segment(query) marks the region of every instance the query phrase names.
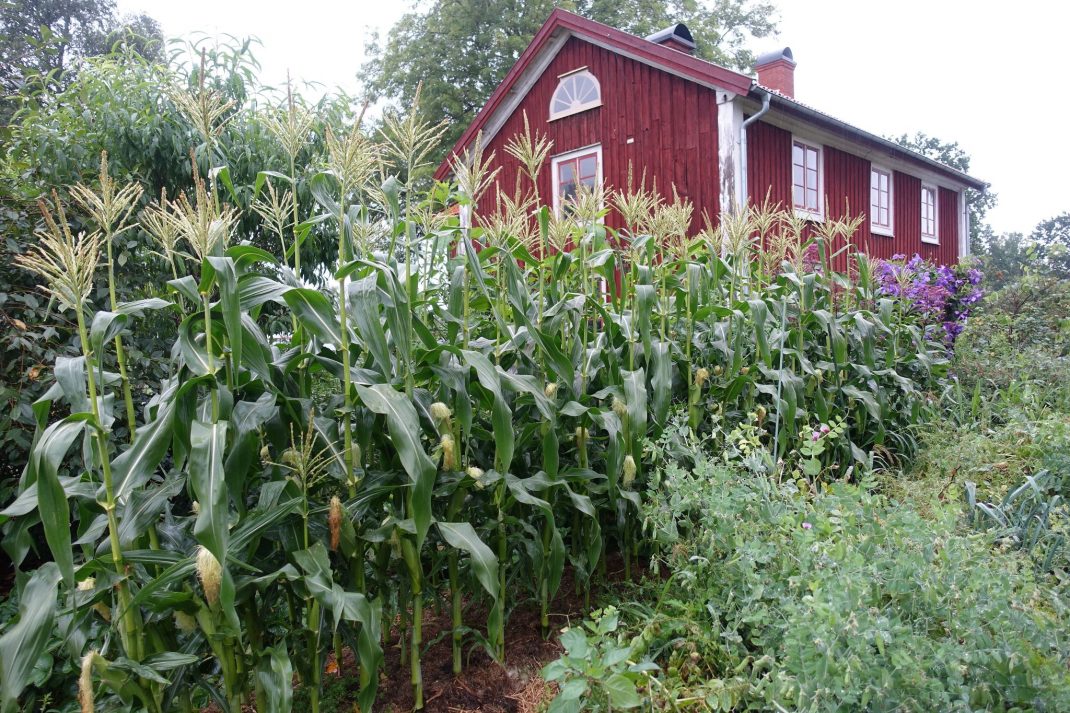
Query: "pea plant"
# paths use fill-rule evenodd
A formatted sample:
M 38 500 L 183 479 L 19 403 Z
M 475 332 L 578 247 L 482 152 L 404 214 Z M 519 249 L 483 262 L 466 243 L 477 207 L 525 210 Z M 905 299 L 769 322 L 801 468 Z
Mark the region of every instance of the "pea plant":
M 534 187 L 552 146 L 529 130 L 508 145 L 527 175 L 515 194 L 503 192 L 479 143 L 454 163 L 455 182 L 422 189 L 417 180 L 442 127 L 392 116 L 378 135 L 354 126 L 322 137 L 321 171 L 299 176 L 292 159 L 308 138 L 310 120 L 290 105 L 272 130 L 291 159 L 281 172 L 267 166 L 251 190 L 236 190 L 215 139 L 227 105 L 204 86 L 176 101 L 203 141 L 192 153 L 193 185 L 133 216 L 127 206 L 138 188 L 116 186 L 104 162 L 99 182 L 43 202 L 39 245 L 21 262 L 77 322 L 81 354 L 54 363 L 54 384 L 33 408 L 38 427 L 16 497 L 1 513 L 5 544 L 19 568 L 33 549 L 44 564 L 19 576 L 19 614 L 0 639 L 0 710 L 13 710 L 32 693 L 35 667 L 42 657 L 74 662 L 83 709 L 105 696 L 112 707 L 156 712 L 198 710 L 210 700 L 224 710 L 290 711 L 295 680 L 318 712 L 324 667 L 350 648 L 359 666 L 360 710 L 373 711 L 386 646 L 397 646 L 411 678 L 415 707 L 423 707 L 424 609 L 440 605 L 450 612 L 453 672 L 463 672 L 465 646 L 481 646 L 499 661 L 506 653 L 506 621 L 519 601 L 536 601 L 545 635 L 566 566 L 586 596 L 609 552 L 619 552 L 628 573 L 646 547 L 639 525 L 640 492 L 648 478 L 643 445 L 669 428 L 674 403 L 686 409 L 689 435 L 741 432 L 788 464 L 864 460 L 871 448 L 909 448 L 911 426 L 924 416 L 945 362 L 904 310 L 875 290 L 868 260 L 849 251 L 857 220 L 831 221 L 811 237 L 791 214 L 769 204 L 722 217 L 721 226 L 691 233 L 691 205 L 644 189 L 581 191 L 561 216 L 537 204 Z M 92 287 L 102 259 L 114 285 L 109 240 L 138 225 L 157 239 L 174 278 L 151 299 L 94 305 Z M 123 340 L 150 311 L 177 325 L 166 379 L 135 385 L 124 371 Z M 314 226 L 337 236 L 337 262 L 320 289 L 298 277 L 301 243 Z M 278 237 L 278 255 L 251 245 L 239 228 L 252 212 Z M 606 680 L 609 704 L 631 703 L 639 673 L 623 669 Z M 67 211 L 81 208 L 95 229 L 77 233 L 69 227 Z M 802 449 L 816 421 L 835 430 Z M 483 215 L 477 208 L 495 190 L 500 210 Z M 613 209 L 626 227 L 613 231 L 600 220 Z M 853 262 L 849 275 L 831 269 L 846 251 Z M 130 391 L 151 393 L 143 409 L 134 407 Z M 296 183 L 306 185 L 315 202 L 300 202 Z M 465 206 L 464 223 L 447 208 Z

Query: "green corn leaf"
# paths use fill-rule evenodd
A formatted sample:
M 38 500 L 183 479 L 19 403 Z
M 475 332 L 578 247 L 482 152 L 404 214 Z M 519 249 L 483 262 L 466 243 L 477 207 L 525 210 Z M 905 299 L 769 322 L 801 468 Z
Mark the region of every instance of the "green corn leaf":
M 209 424 L 198 421 L 193 421 L 189 440 L 191 448 L 189 467 L 190 480 L 199 503 L 199 512 L 194 527 L 194 537 L 214 555 L 222 565 L 226 563 L 228 514 L 223 457 L 228 423 L 224 421 Z
M 293 670 L 287 649 L 287 643 L 284 639 L 277 644 L 264 650 L 260 657 L 256 672 L 257 681 L 264 692 L 264 699 L 267 704 L 267 709 L 262 713 L 291 713 L 293 700 Z
M 216 272 L 216 281 L 219 286 L 220 299 L 227 340 L 230 346 L 233 363 L 236 369 L 241 362 L 243 342 L 243 333 L 241 319 L 241 306 L 237 283 L 237 275 L 234 262 L 230 257 L 215 257 L 211 256 L 206 259 L 211 263 Z
M 432 521 L 431 498 L 436 476 L 436 467 L 422 447 L 419 417 L 411 401 L 402 393 L 385 384 L 378 384 L 368 387 L 357 384 L 356 388 L 361 400 L 369 410 L 386 417 L 389 435 L 404 468 L 413 484 L 413 518 L 416 524 L 418 545 L 422 544 Z
M 120 303 L 115 307 L 119 314 L 141 317 L 146 310 L 159 310 L 174 306 L 173 302 L 159 298 L 146 298 L 144 299 Z
M 238 291 L 240 307 L 244 310 L 250 310 L 267 302 L 272 302 L 282 305 L 286 304 L 284 296 L 286 292 L 293 288 L 270 278 L 253 274 L 242 275 L 238 282 Z
M 291 288 L 284 295 L 285 300 L 301 324 L 322 342 L 337 345 L 341 344 L 342 339 L 338 319 L 326 297 L 318 291 L 308 288 Z
M 515 444 L 515 435 L 512 420 L 512 412 L 504 398 L 499 373 L 486 356 L 478 352 L 466 350 L 461 352 L 464 359 L 475 371 L 480 384 L 492 395 L 492 421 L 495 444 L 495 470 L 502 473 L 508 472 L 512 461 Z
M 127 315 L 106 311 L 98 311 L 94 316 L 90 329 L 90 345 L 94 354 L 98 355 L 102 354 L 103 345 L 111 341 L 125 329 L 129 320 Z
M 112 472 L 115 496 L 120 503 L 126 501 L 132 493 L 143 485 L 159 465 L 170 448 L 172 441 L 172 425 L 174 418 L 174 401 L 168 401 L 160 405 L 154 420 L 138 429 L 138 438 L 130 448 L 115 458 L 112 464 Z
M 125 547 L 134 543 L 153 523 L 168 503 L 181 492 L 185 484 L 185 478 L 180 475 L 170 477 L 157 487 L 150 490 L 140 489 L 133 492 L 128 501 L 119 509 L 119 534 L 120 544 Z
M 379 369 L 385 378 L 391 379 L 393 375 L 392 362 L 387 344 L 386 336 L 380 320 L 380 302 L 375 274 L 350 283 L 348 287 L 351 310 L 350 316 L 356 324 L 358 334 L 365 349 L 373 355 L 373 362 Z
M 74 586 L 74 569 L 71 536 L 70 508 L 67 501 L 67 494 L 58 477 L 58 469 L 75 439 L 82 434 L 88 421 L 88 414 L 79 414 L 59 421 L 48 428 L 33 449 L 31 457 L 35 462 L 37 477 L 38 510 L 44 529 L 45 538 L 67 586 Z
M 86 361 L 84 357 L 72 358 L 57 356 L 54 369 L 56 380 L 69 404 L 72 413 L 89 412 L 91 408 L 87 393 Z
M 171 280 L 166 283 L 182 296 L 194 304 L 200 303 L 200 296 L 197 282 L 192 275 L 187 275 L 175 280 Z
M 491 597 L 496 601 L 499 596 L 498 561 L 492 550 L 480 539 L 471 524 L 464 522 L 440 522 L 436 523 L 442 536 L 450 546 L 468 553 L 471 557 L 472 568 L 479 582 Z
M 8 627 L 0 639 L 0 713 L 13 713 L 18 710 L 17 698 L 34 677 L 34 668 L 53 635 L 53 625 L 57 604 L 57 589 L 62 574 L 56 563 L 45 563 L 34 572 L 27 583 L 19 600 L 18 622 Z
M 670 348 L 670 343 L 658 340 L 652 344 L 651 363 L 652 361 L 651 387 L 653 395 L 653 412 L 654 420 L 660 430 L 666 425 L 672 393 L 672 368 Z
M 215 373 L 209 364 L 208 353 L 203 343 L 197 339 L 193 332 L 193 325 L 202 320 L 200 314 L 192 314 L 184 319 L 179 325 L 178 338 L 180 352 L 186 365 L 195 375 L 202 376 Z

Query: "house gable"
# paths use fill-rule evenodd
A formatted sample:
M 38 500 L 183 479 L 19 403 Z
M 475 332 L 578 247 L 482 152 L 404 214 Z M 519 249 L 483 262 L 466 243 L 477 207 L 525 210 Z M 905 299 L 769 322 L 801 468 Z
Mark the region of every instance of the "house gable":
M 483 216 L 497 211 L 497 191 L 513 197 L 519 181 L 527 189 L 518 161 L 504 150 L 511 138 L 523 133 L 525 113 L 533 131 L 552 140 L 551 157 L 599 145 L 602 157 L 601 176 L 606 189 L 627 188 L 630 168 L 633 183 L 637 188 L 645 172 L 648 189 L 656 179 L 658 191 L 671 199 L 674 187 L 695 206 L 692 227 L 697 230 L 702 226 L 704 213 L 715 221 L 720 211 L 719 196 L 717 94 L 697 84 L 571 35 L 523 95 L 510 114 L 501 120 L 498 132 L 483 144 L 485 154 L 495 153 L 495 165 L 501 168 L 495 184 L 482 199 L 477 209 Z M 601 85 L 601 106 L 550 120 L 550 104 L 560 76 L 586 67 Z M 539 178 L 538 192 L 545 205 L 554 205 L 552 163 L 549 159 Z M 620 227 L 613 213 L 606 220 L 611 227 Z
M 434 179 L 443 180 L 450 174 L 450 160 L 464 151 L 482 131 L 485 144 L 500 132 L 507 117 L 511 116 L 556 55 L 570 38 L 576 38 L 620 56 L 712 89 L 721 89 L 740 94 L 748 92 L 753 82 L 750 77 L 706 61 L 669 47 L 657 44 L 558 8 L 554 10 L 517 61 L 437 169 Z

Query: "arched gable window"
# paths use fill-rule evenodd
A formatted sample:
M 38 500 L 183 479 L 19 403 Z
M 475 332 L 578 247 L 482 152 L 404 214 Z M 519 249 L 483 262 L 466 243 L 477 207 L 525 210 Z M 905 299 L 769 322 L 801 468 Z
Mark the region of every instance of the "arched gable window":
M 559 81 L 550 102 L 550 121 L 601 106 L 601 91 L 599 81 L 587 68 L 583 67 L 560 76 Z

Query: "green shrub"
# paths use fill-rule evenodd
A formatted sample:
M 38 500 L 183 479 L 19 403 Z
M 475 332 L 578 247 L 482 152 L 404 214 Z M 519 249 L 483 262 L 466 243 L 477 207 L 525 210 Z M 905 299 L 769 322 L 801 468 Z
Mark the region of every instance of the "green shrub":
M 872 483 L 831 485 L 818 494 L 804 495 L 794 487 L 699 457 L 690 471 L 671 463 L 662 468 L 660 487 L 650 492 L 644 507 L 645 522 L 663 551 L 655 563 L 673 574 L 667 585 L 655 580 L 641 590 L 638 603 L 620 605 L 636 633 L 632 663 L 655 661 L 662 671 L 648 692 L 655 709 L 701 700 L 714 710 L 866 710 L 879 711 L 1066 710 L 1070 705 L 1069 642 L 1061 622 L 1066 607 L 1022 557 L 994 552 L 987 537 L 959 531 L 959 507 L 942 508 L 929 519 L 874 492 Z

